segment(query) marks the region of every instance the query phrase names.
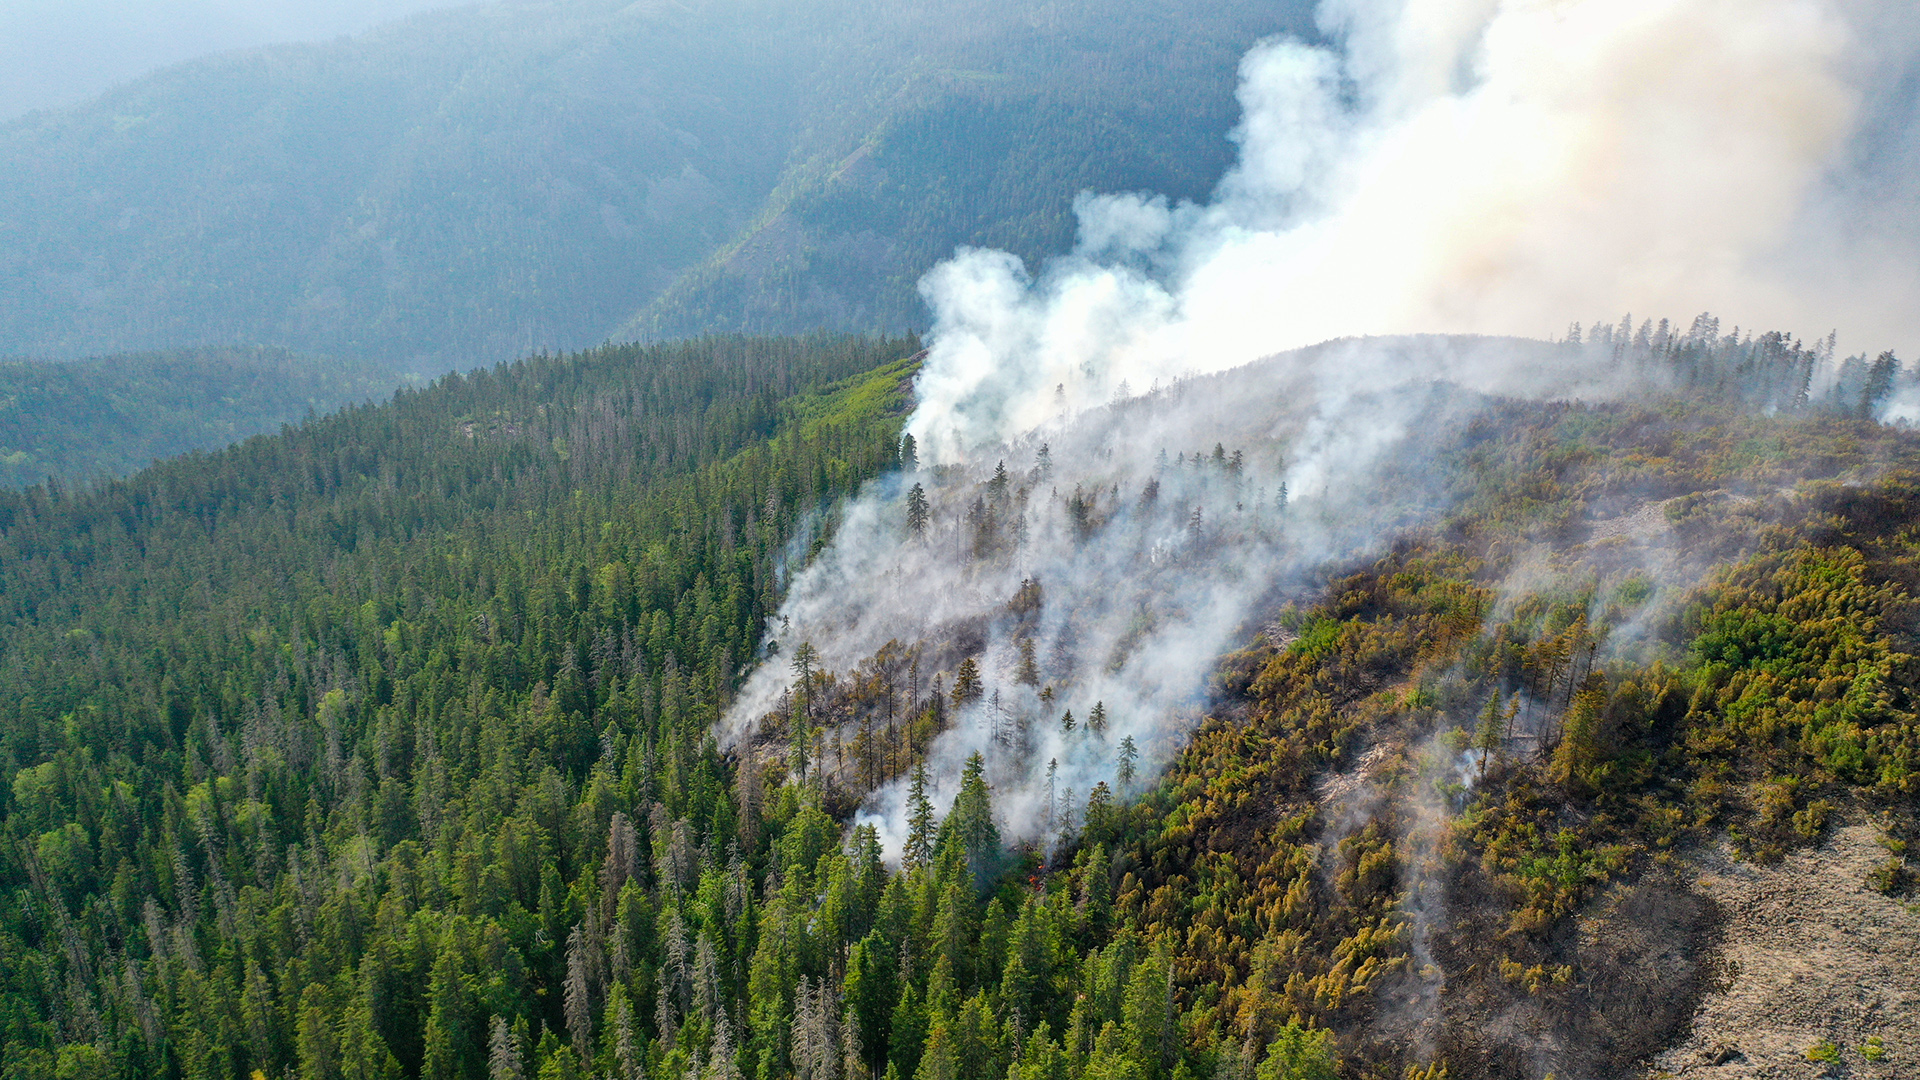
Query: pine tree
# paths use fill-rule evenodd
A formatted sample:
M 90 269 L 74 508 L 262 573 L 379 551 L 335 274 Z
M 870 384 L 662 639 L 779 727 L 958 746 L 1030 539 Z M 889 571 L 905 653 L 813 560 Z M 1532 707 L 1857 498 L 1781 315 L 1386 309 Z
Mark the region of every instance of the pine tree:
M 908 492 L 906 507 L 906 526 L 909 533 L 916 539 L 924 538 L 930 519 L 929 504 L 922 485 L 916 482 Z
M 813 739 L 813 732 L 806 713 L 797 700 L 792 708 L 789 720 L 789 765 L 795 779 L 802 782 L 806 779 L 811 761 L 810 753 Z
M 1137 751 L 1132 735 L 1123 738 L 1120 744 L 1117 756 L 1116 779 L 1122 791 L 1127 791 L 1136 775 L 1135 766 L 1137 759 Z
M 1058 762 L 1056 758 L 1049 760 L 1046 776 L 1046 800 L 1042 825 L 1043 833 L 1052 833 L 1055 815 L 1056 783 L 1058 771 Z
M 971 656 L 962 661 L 955 673 L 955 677 L 951 693 L 952 704 L 957 709 L 979 699 L 984 696 L 984 689 L 977 661 Z
M 974 560 L 984 560 L 992 557 L 999 549 L 999 523 L 996 511 L 984 498 L 976 497 L 967 512 L 967 520 L 972 528 L 970 555 Z
M 928 1033 L 913 1080 L 968 1080 L 961 1072 L 950 1031 L 947 1025 L 941 1024 Z
M 1127 1049 L 1139 1069 L 1139 1074 L 1148 1077 L 1164 1077 L 1177 1056 L 1178 1034 L 1175 1023 L 1176 1013 L 1172 992 L 1172 970 L 1161 948 L 1157 949 L 1135 966 L 1126 988 L 1123 1006 L 1123 1029 L 1126 1033 Z
M 326 996 L 321 984 L 315 983 L 308 986 L 302 995 L 296 1025 L 297 1049 L 302 1077 L 314 1080 L 335 1080 L 339 1075 L 339 1038 L 326 1008 Z M 137 988 L 137 980 L 132 985 Z
M 1029 576 L 1024 578 L 1008 604 L 1008 611 L 1015 616 L 1027 617 L 1037 613 L 1041 610 L 1044 600 L 1044 591 L 1039 579 Z
M 644 1080 L 644 1061 L 635 1038 L 631 1006 L 622 988 L 617 988 L 618 1000 L 614 1011 L 615 1043 L 614 1049 L 618 1080 Z M 716 1048 L 725 1034 L 723 1024 L 715 1033 Z
M 1107 820 L 1107 815 L 1113 800 L 1112 790 L 1104 780 L 1096 783 L 1093 789 L 1090 793 L 1085 813 L 1085 823 L 1088 829 L 1096 833 L 1103 828 Z
M 1005 461 L 1001 460 L 997 464 L 993 475 L 988 484 L 988 499 L 995 510 L 1001 510 L 1006 507 L 1010 496 L 1010 477 L 1005 466 Z
M 462 969 L 465 958 L 454 934 L 449 929 L 443 941 L 429 981 L 427 1015 L 423 1033 L 425 1053 L 420 1075 L 433 1080 L 447 1080 L 460 1075 L 470 1039 L 468 1023 L 469 1008 L 466 973 Z
M 566 947 L 566 972 L 563 991 L 563 1008 L 566 1025 L 576 1052 L 582 1060 L 591 1060 L 592 1017 L 588 968 L 587 945 L 583 927 L 577 924 L 569 935 Z
M 489 1080 L 524 1080 L 525 1075 L 522 1055 L 506 1019 L 496 1014 L 490 1021 L 488 1072 Z
M 790 666 L 795 677 L 795 688 L 805 709 L 809 723 L 812 719 L 811 701 L 814 670 L 818 660 L 818 652 L 810 641 L 803 641 L 796 649 Z
M 1022 685 L 1037 686 L 1040 682 L 1034 643 L 1031 637 L 1024 637 L 1019 640 L 1018 651 L 1018 663 L 1016 671 L 1016 682 Z
M 1077 638 L 1073 629 L 1071 620 L 1066 620 L 1056 635 L 1049 654 L 1048 671 L 1050 678 L 1057 683 L 1071 678 L 1077 663 Z
M 1506 715 L 1502 707 L 1502 695 L 1497 689 L 1479 715 L 1479 720 L 1471 746 L 1479 755 L 1477 766 L 1478 780 L 1484 781 L 1491 760 L 1495 758 L 1504 746 L 1505 738 Z
M 916 763 L 911 775 L 907 806 L 909 830 L 902 861 L 909 867 L 926 865 L 932 856 L 935 827 L 933 809 L 928 794 L 927 776 L 924 762 Z
M 1102 701 L 1097 701 L 1087 718 L 1087 730 L 1097 737 L 1104 738 L 1107 726 L 1107 712 Z
M 1879 355 L 1868 368 L 1861 394 L 1857 415 L 1862 419 L 1874 419 L 1880 405 L 1890 393 L 1900 372 L 1901 365 L 1891 350 Z
M 381 966 L 376 959 L 363 963 L 358 991 L 343 1023 L 340 1043 L 343 1080 L 396 1080 L 401 1074 L 400 1064 L 379 1032 L 375 1004 L 382 996 L 376 989 L 379 981 L 376 969 Z
M 999 833 L 993 819 L 990 793 L 984 778 L 985 765 L 982 755 L 976 751 L 967 760 L 963 768 L 960 788 L 951 810 L 941 828 L 942 842 L 959 844 L 976 884 L 984 882 L 999 856 Z
M 1095 496 L 1088 495 L 1079 484 L 1068 499 L 1068 514 L 1074 538 L 1079 541 L 1084 541 L 1090 537 L 1097 526 L 1095 518 Z
M 1323 1029 L 1311 1030 L 1290 1019 L 1268 1044 L 1266 1054 L 1255 1073 L 1257 1080 L 1334 1080 L 1339 1074 L 1331 1032 Z
M 902 436 L 899 449 L 899 464 L 901 471 L 910 473 L 917 471 L 919 466 L 916 441 L 910 433 Z

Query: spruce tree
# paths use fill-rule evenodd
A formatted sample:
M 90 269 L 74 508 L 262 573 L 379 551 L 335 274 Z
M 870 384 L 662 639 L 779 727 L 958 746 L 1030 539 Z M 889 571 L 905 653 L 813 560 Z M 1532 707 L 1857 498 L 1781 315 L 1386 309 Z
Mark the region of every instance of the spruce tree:
M 902 859 L 909 868 L 926 865 L 931 860 L 935 830 L 934 813 L 928 794 L 927 774 L 924 762 L 915 763 L 911 776 L 907 803 L 908 817 L 908 834 Z
M 908 493 L 906 507 L 906 528 L 915 539 L 924 538 L 930 519 L 929 505 L 922 485 L 916 481 Z
M 1034 643 L 1031 637 L 1024 637 L 1019 640 L 1018 651 L 1018 665 L 1016 671 L 1016 682 L 1022 685 L 1037 687 L 1040 682 Z
M 999 858 L 999 833 L 993 820 L 990 791 L 984 779 L 984 759 L 977 750 L 968 759 L 963 768 L 960 789 L 949 813 L 940 830 L 942 845 L 955 844 L 961 852 L 976 884 L 983 884 Z
M 1483 782 L 1491 761 L 1504 746 L 1505 738 L 1506 714 L 1502 707 L 1502 696 L 1497 688 L 1479 715 L 1479 720 L 1471 746 L 1478 752 L 1477 779 Z
M 972 656 L 963 660 L 956 672 L 951 694 L 952 705 L 957 709 L 979 699 L 984 696 L 984 689 L 977 661 Z
M 525 1073 L 520 1051 L 505 1018 L 496 1014 L 490 1021 L 488 1080 L 524 1080 Z

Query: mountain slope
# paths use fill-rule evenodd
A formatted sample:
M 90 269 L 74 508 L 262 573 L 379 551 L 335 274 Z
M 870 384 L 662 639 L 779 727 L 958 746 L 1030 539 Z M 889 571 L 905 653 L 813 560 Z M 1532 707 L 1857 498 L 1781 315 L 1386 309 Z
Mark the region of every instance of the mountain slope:
M 131 473 L 164 458 L 211 449 L 359 401 L 386 396 L 408 380 L 382 365 L 361 361 L 321 361 L 272 350 L 215 349 L 186 352 L 121 356 L 69 362 L 0 361 L 0 487 L 22 487 L 54 478 L 69 484 Z
M 735 666 L 746 660 L 789 556 L 788 543 L 820 506 L 892 462 L 900 389 L 917 342 L 822 338 L 805 341 L 712 340 L 669 347 L 614 349 L 481 371 L 81 492 L 0 492 L 0 683 L 9 689 L 0 719 L 0 813 L 14 839 L 0 858 L 0 1075 L 230 1076 L 297 1065 L 321 1077 L 483 1073 L 487 1016 L 428 1016 L 467 993 L 483 967 L 439 978 L 398 952 L 364 871 L 400 869 L 377 850 L 436 851 L 461 832 L 490 884 L 454 909 L 418 898 L 489 936 L 511 923 L 515 957 L 445 952 L 504 974 L 505 986 L 559 986 L 568 968 L 563 942 L 581 904 L 555 876 L 599 841 L 611 819 L 579 810 L 577 784 L 592 775 L 594 805 L 643 821 L 652 799 L 730 834 L 726 770 L 704 733 Z M 107 988 L 130 946 L 157 964 L 153 979 Z M 539 992 L 536 1029 L 561 1024 L 561 996 Z M 632 757 L 635 788 L 605 789 L 608 767 Z M 504 828 L 524 855 L 498 859 L 482 836 Z M 403 954 L 455 927 L 430 914 Z M 283 902 L 309 886 L 327 892 L 326 911 Z M 436 775 L 415 808 L 415 767 Z
M 1761 867 L 1786 859 L 1868 879 L 1835 891 L 1897 930 L 1911 885 L 1920 735 L 1915 609 L 1920 436 L 1855 418 L 1849 396 L 1761 407 L 1801 383 L 1792 364 L 1754 376 L 1754 342 L 1689 338 L 1653 354 L 1693 388 L 1601 405 L 1512 400 L 1422 384 L 1417 460 L 1389 460 L 1361 494 L 1400 524 L 1375 547 L 1287 581 L 1235 580 L 1263 600 L 1227 655 L 1176 658 L 1213 672 L 1191 718 L 1052 713 L 1127 662 L 1126 647 L 1028 653 L 1009 671 L 983 649 L 990 623 L 1027 628 L 1087 600 L 1056 579 L 988 589 L 1054 539 L 1085 548 L 1171 520 L 1179 539 L 1149 547 L 1161 567 L 1223 551 L 1235 532 L 1314 545 L 1325 503 L 1248 496 L 1259 454 L 1180 452 L 1145 487 L 1050 490 L 1115 467 L 1063 438 L 1028 471 L 947 466 L 913 471 L 936 516 L 926 558 L 957 564 L 990 611 L 829 670 L 832 642 L 790 641 L 780 601 L 798 569 L 840 540 L 908 550 L 912 531 L 856 512 L 873 499 L 906 520 L 914 462 L 897 439 L 918 360 L 916 339 L 724 339 L 540 358 L 484 370 L 88 490 L 0 493 L 0 1076 L 235 1076 L 841 1080 L 1298 1080 L 1617 1075 L 1754 994 L 1720 978 L 1726 898 L 1712 850 Z M 1141 444 L 1160 409 L 1287 442 L 1274 410 L 1297 390 L 1266 365 L 1167 388 L 1101 411 Z M 1797 1014 L 1750 1053 L 1777 1061 L 1784 1038 L 1828 1038 L 1866 1076 L 1874 1037 L 1909 1062 L 1892 1000 L 1883 1013 Z M 1008 778 L 1055 735 L 1100 782 L 1038 803 Z M 786 684 L 739 753 L 722 752 L 716 724 L 757 669 Z M 897 870 L 855 805 L 886 783 L 908 796 Z M 937 755 L 1006 690 L 1012 718 L 969 762 Z M 939 607 L 931 574 L 870 583 L 915 609 Z M 1055 692 L 1045 712 L 1024 709 L 1028 674 Z M 1118 737 L 1136 729 L 1179 734 L 1162 747 Z M 1531 342 L 1532 355 L 1570 357 L 1580 346 Z M 1032 509 L 1031 531 L 988 507 Z M 1154 648 L 1144 606 L 1129 639 Z
M 690 7 L 575 0 L 555 5 L 499 4 L 417 17 L 349 41 L 246 51 L 169 69 L 72 111 L 36 114 L 0 128 L 0 354 L 66 356 L 215 344 L 272 344 L 311 352 L 453 366 L 596 343 L 615 333 L 662 335 L 737 328 L 898 327 L 923 321 L 912 282 L 957 243 L 998 243 L 1034 255 L 1066 246 L 1068 204 L 1082 187 L 1203 194 L 1228 164 L 1235 62 L 1258 36 L 1306 25 L 1305 6 L 1156 0 L 1123 6 L 990 0 L 935 7 L 840 0 L 820 5 L 719 0 Z

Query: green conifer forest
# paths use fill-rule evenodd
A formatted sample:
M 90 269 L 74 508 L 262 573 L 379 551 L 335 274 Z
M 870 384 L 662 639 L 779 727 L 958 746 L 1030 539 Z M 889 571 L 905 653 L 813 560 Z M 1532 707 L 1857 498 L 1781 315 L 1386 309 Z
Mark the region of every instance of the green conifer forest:
M 933 805 L 919 752 L 981 678 L 973 657 L 920 673 L 893 739 L 874 736 L 872 696 L 792 649 L 795 722 L 764 742 L 722 751 L 713 724 L 758 656 L 786 580 L 828 540 L 834 505 L 902 464 L 898 433 L 920 344 L 912 339 L 814 337 L 614 347 L 484 369 L 107 483 L 0 494 L 0 814 L 0 1028 L 7 1077 L 750 1077 L 756 1080 L 1143 1080 L 1507 1074 L 1523 1049 L 1464 1020 L 1504 1009 L 1547 1008 L 1589 1036 L 1605 1024 L 1624 1032 L 1589 1061 L 1616 1068 L 1671 1035 L 1710 974 L 1682 962 L 1653 974 L 1578 945 L 1577 917 L 1598 895 L 1651 880 L 1690 841 L 1723 831 L 1758 861 L 1815 841 L 1839 814 L 1873 814 L 1896 845 L 1881 884 L 1906 889 L 1920 741 L 1911 654 L 1916 437 L 1819 401 L 1762 414 L 1737 392 L 1590 407 L 1490 401 L 1444 443 L 1457 508 L 1369 562 L 1341 569 L 1218 664 L 1208 718 L 1161 776 L 1058 799 L 1057 844 L 1004 842 L 989 779 L 976 756 L 949 805 Z M 1606 545 L 1577 544 L 1586 510 L 1628 487 L 1655 493 L 1668 527 L 1707 546 L 1719 569 L 1653 635 L 1661 649 L 1598 652 L 1642 613 L 1651 584 L 1609 570 Z M 897 852 L 848 817 L 864 791 L 895 775 L 910 778 L 911 835 Z M 1699 377 L 1766 353 L 1737 342 L 1649 356 Z M 1552 584 L 1516 595 L 1498 583 L 1540 543 L 1559 553 Z M 1326 786 L 1358 773 L 1380 794 L 1371 806 L 1339 812 Z M 1436 964 L 1457 973 L 1425 1008 L 1439 1025 L 1426 1043 L 1408 1035 Z M 1421 906 L 1438 881 L 1457 899 L 1444 925 Z M 1050 602 L 1033 580 L 1008 601 L 1017 614 Z M 1105 737 L 1091 715 L 1071 735 Z

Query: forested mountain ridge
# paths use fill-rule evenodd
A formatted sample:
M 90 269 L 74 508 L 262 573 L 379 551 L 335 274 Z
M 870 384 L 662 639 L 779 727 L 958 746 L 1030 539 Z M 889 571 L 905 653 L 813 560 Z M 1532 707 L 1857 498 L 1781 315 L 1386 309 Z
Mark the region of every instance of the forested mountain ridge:
M 917 351 L 914 342 L 720 342 L 545 360 L 445 379 L 432 388 L 71 495 L 41 487 L 0 499 L 6 606 L 1 679 L 16 690 L 0 757 L 34 764 L 7 800 L 9 821 L 37 820 L 65 839 L 27 845 L 15 867 L 54 891 L 38 893 L 73 966 L 57 978 L 13 943 L 5 1037 L 10 1075 L 41 1075 L 59 1044 L 66 1067 L 88 1069 L 93 1045 L 118 1069 L 166 1068 L 192 1077 L 281 1068 L 295 1032 L 257 1011 L 222 1028 L 225 977 L 281 979 L 288 963 L 325 981 L 357 967 L 372 907 L 319 935 L 347 952 L 331 961 L 315 950 L 308 914 L 293 939 L 267 894 L 302 882 L 332 892 L 318 855 L 338 796 L 377 816 L 342 827 L 341 841 L 381 865 L 397 833 L 359 842 L 363 823 L 425 837 L 455 823 L 481 758 L 543 776 L 556 817 L 508 842 L 530 844 L 525 910 L 540 910 L 542 862 L 555 871 L 580 765 L 627 745 L 597 705 L 610 692 L 627 720 L 661 726 L 632 745 L 666 761 L 667 805 L 711 815 L 722 769 L 704 732 L 733 666 L 746 661 L 793 531 L 824 500 L 893 461 L 891 428 L 905 368 L 875 366 Z M 88 984 L 154 915 L 134 880 L 158 871 L 182 908 L 147 942 L 197 972 L 194 987 L 112 1003 Z M 382 1005 L 379 1029 L 411 1072 L 421 1066 L 419 1016 Z M 369 1048 L 371 1016 L 326 1052 L 332 1068 L 383 1069 L 387 1051 Z M 425 833 L 412 807 L 415 758 L 442 761 Z M 434 1050 L 439 1070 L 472 1064 L 471 1031 Z M 359 747 L 379 712 L 384 763 L 362 776 Z M 505 718 L 530 706 L 540 717 L 523 743 Z M 546 956 L 563 938 L 526 924 Z M 437 723 L 457 698 L 463 735 Z M 476 608 L 464 600 L 483 579 L 493 599 Z M 334 1031 L 334 1004 L 307 998 Z M 519 872 L 488 853 L 489 874 Z M 514 779 L 485 798 L 513 800 Z
M 23 487 L 53 478 L 70 485 L 133 472 L 159 460 L 197 450 L 208 450 L 359 401 L 385 397 L 410 378 L 379 363 L 349 360 L 322 361 L 269 349 L 211 349 L 63 362 L 0 361 L 0 487 Z
M 715 1 L 689 7 L 572 0 L 543 6 L 500 3 L 420 16 L 348 41 L 247 51 L 179 66 L 124 86 L 79 109 L 30 115 L 0 128 L 0 353 L 58 357 L 199 346 L 268 344 L 323 355 L 382 359 L 412 370 L 447 370 L 631 334 L 652 338 L 715 331 L 897 330 L 926 323 L 913 283 L 958 244 L 997 244 L 1033 258 L 1071 245 L 1070 202 L 1080 190 L 1151 190 L 1201 197 L 1231 163 L 1232 89 L 1239 55 L 1264 34 L 1310 28 L 1305 7 L 1166 1 L 1144 5 L 975 0 L 961 6 Z
M 773 754 L 723 755 L 712 732 L 789 580 L 863 482 L 911 513 L 898 434 L 920 343 L 913 340 L 738 340 L 606 349 L 488 369 L 87 490 L 0 495 L 0 814 L 0 1030 L 7 1076 L 589 1077 L 1026 1080 L 1615 1075 L 1674 1035 L 1712 984 L 1711 912 L 1662 876 L 1718 836 L 1764 862 L 1847 819 L 1871 822 L 1889 846 L 1875 887 L 1908 889 L 1919 732 L 1911 658 L 1916 437 L 1860 418 L 1867 397 L 1805 394 L 1803 349 L 1688 340 L 1638 361 L 1674 366 L 1681 392 L 1603 406 L 1474 400 L 1428 432 L 1447 514 L 1361 564 L 1338 567 L 1220 662 L 1207 720 L 1160 779 L 1127 775 L 1050 808 L 1057 841 L 1009 850 L 986 764 L 970 763 L 947 807 L 916 795 L 904 867 L 888 871 L 874 831 L 837 820 L 864 791 L 857 733 L 882 707 L 866 672 L 813 670 L 783 641 L 795 693 Z M 901 716 L 936 735 L 967 696 L 964 643 L 950 665 L 932 648 Z M 992 476 L 920 470 L 946 504 L 999 499 Z M 1229 494 L 1238 457 L 1224 448 L 1169 463 Z M 1914 1051 L 1891 1029 L 1834 1033 L 1838 1053 L 1875 1045 L 1892 1068 Z M 1009 532 L 957 557 L 989 567 L 1019 551 Z M 1037 582 L 1005 599 L 1015 616 L 1058 601 Z M 1644 922 L 1650 896 L 1668 960 L 1624 931 Z M 883 771 L 910 776 L 925 742 L 908 735 Z M 1124 521 L 1100 501 L 1081 520 L 1089 538 Z M 1093 747 L 1106 733 L 1090 713 L 1069 734 Z M 1595 906 L 1622 891 L 1641 900 L 1618 918 Z

